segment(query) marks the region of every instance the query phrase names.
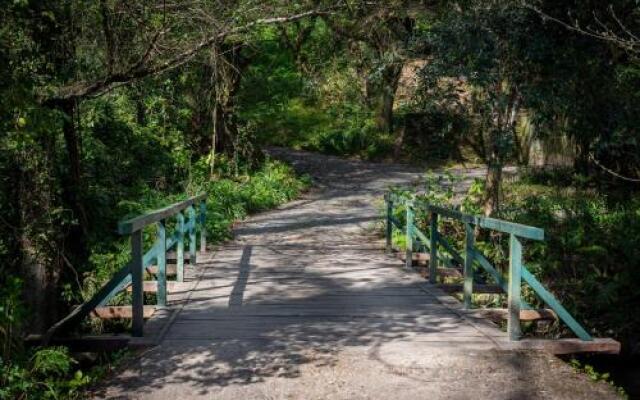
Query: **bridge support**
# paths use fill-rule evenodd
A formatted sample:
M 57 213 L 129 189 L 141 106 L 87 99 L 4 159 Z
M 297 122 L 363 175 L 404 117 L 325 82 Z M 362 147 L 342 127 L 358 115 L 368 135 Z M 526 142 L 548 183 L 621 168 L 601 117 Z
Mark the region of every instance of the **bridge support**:
M 508 293 L 508 315 L 507 328 L 508 334 L 511 340 L 519 340 L 521 336 L 520 316 L 521 304 L 521 291 L 522 269 L 522 244 L 514 234 L 510 234 L 510 253 L 509 270 Z
M 406 250 L 405 269 L 412 269 L 413 251 L 413 246 L 414 242 L 413 235 L 413 229 L 415 214 L 411 203 L 407 203 L 406 208 Z
M 137 337 L 143 337 L 144 315 L 144 304 L 143 281 L 143 247 L 142 230 L 138 230 L 131 233 L 131 254 L 132 258 L 131 265 L 132 289 L 132 336 Z

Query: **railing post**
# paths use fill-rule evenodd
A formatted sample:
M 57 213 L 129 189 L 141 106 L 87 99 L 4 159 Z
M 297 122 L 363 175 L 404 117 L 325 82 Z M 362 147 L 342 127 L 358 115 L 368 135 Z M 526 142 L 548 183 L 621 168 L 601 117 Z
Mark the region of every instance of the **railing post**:
M 189 229 L 189 243 L 190 265 L 195 267 L 196 261 L 196 216 L 195 209 L 192 205 L 188 209 L 189 223 L 188 221 Z
M 431 212 L 430 225 L 430 246 L 429 269 L 429 282 L 433 284 L 437 283 L 437 277 L 438 261 L 437 257 L 438 229 L 438 214 L 434 212 Z
M 143 271 L 143 250 L 142 231 L 138 230 L 131 233 L 131 254 L 132 298 L 132 336 L 139 337 L 143 336 L 144 314 Z
M 177 282 L 184 282 L 184 233 L 185 227 L 184 220 L 184 216 L 182 212 L 177 212 L 177 224 L 176 226 L 178 237 L 176 253 L 176 259 L 177 267 L 176 265 L 177 273 Z
M 393 225 L 392 221 L 393 213 L 393 203 L 390 196 L 385 196 L 386 204 L 386 252 L 391 254 L 392 250 L 392 241 Z
M 156 243 L 158 247 L 156 256 L 158 269 L 157 276 L 157 289 L 156 302 L 157 306 L 163 307 L 166 306 L 167 300 L 167 282 L 166 259 L 166 220 L 163 219 L 157 223 L 157 239 Z
M 415 213 L 414 215 L 413 204 L 407 201 L 406 206 L 406 252 L 405 269 L 411 269 L 413 265 L 413 228 Z
M 465 252 L 464 269 L 463 273 L 464 277 L 464 287 L 463 300 L 465 309 L 470 309 L 472 304 L 473 282 L 473 258 L 474 236 L 474 230 L 471 224 L 465 222 Z
M 206 253 L 206 210 L 207 212 L 206 205 L 206 198 L 201 201 L 200 206 L 200 227 L 201 231 L 200 242 L 200 250 L 201 254 Z
M 521 336 L 520 316 L 521 302 L 522 245 L 515 235 L 511 233 L 510 238 L 510 258 L 509 269 L 508 292 L 508 321 L 507 330 L 510 340 L 519 340 Z

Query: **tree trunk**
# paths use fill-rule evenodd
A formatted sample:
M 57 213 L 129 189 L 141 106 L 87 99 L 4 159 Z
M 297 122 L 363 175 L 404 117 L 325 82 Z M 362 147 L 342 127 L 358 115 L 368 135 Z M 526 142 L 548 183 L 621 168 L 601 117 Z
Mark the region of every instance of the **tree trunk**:
M 47 175 L 52 172 L 53 142 L 50 137 L 43 140 L 44 154 L 40 153 L 34 166 L 33 153 L 40 150 L 39 146 L 34 146 L 29 153 L 24 155 L 18 167 L 16 199 L 19 211 L 18 219 L 19 225 L 20 271 L 25 283 L 23 296 L 31 317 L 27 319 L 25 327 L 29 333 L 42 333 L 58 318 L 58 294 L 57 289 L 61 270 L 58 256 L 52 253 L 52 248 L 57 248 L 56 237 L 50 216 L 52 208 L 53 190 L 51 186 L 51 177 Z
M 398 64 L 393 64 L 386 67 L 383 73 L 381 87 L 381 96 L 377 112 L 376 121 L 378 129 L 383 132 L 389 133 L 393 133 L 393 110 L 397 88 L 399 83 L 400 76 L 402 69 L 402 65 Z
M 89 225 L 87 213 L 83 201 L 83 184 L 79 136 L 73 118 L 76 108 L 75 101 L 66 101 L 59 106 L 64 115 L 63 133 L 69 166 L 68 176 L 62 180 L 63 196 L 68 207 L 73 213 L 73 217 L 77 222 L 69 233 L 71 238 L 69 252 L 76 258 L 84 260 L 88 254 L 86 244 L 89 233 Z
M 499 210 L 500 204 L 501 187 L 502 177 L 502 164 L 494 163 L 488 166 L 485 182 L 484 214 L 486 216 L 491 216 Z

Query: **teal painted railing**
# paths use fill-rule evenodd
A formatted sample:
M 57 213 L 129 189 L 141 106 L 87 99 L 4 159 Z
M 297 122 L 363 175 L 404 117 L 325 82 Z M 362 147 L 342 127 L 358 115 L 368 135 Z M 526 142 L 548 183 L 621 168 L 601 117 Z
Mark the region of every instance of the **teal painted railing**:
M 529 271 L 523 263 L 523 248 L 522 239 L 526 239 L 540 241 L 544 240 L 544 230 L 539 228 L 487 217 L 465 214 L 458 211 L 400 197 L 388 192 L 385 196 L 386 208 L 386 243 L 388 252 L 392 250 L 392 236 L 394 226 L 405 234 L 406 242 L 406 268 L 411 268 L 414 249 L 417 243 L 429 250 L 429 282 L 437 284 L 438 264 L 442 263 L 449 268 L 455 262 L 463 266 L 463 301 L 465 309 L 471 308 L 473 289 L 474 268 L 483 268 L 507 295 L 508 314 L 507 327 L 508 334 L 511 340 L 517 340 L 521 337 L 520 310 L 532 308 L 521 297 L 522 281 L 526 282 L 546 305 L 551 308 L 562 321 L 582 340 L 591 341 L 592 337 L 561 304 Z M 505 279 L 491 263 L 475 246 L 475 227 L 510 234 L 508 277 Z M 438 218 L 444 218 L 462 222 L 465 227 L 465 235 L 464 256 L 457 251 L 438 230 Z M 428 234 L 423 233 L 415 224 L 415 215 L 417 210 L 427 213 L 429 217 L 429 225 Z M 394 216 L 395 206 L 403 206 L 406 211 L 406 222 L 404 226 Z
M 75 309 L 67 316 L 51 327 L 47 332 L 44 339 L 45 344 L 58 332 L 77 324 L 97 307 L 106 305 L 115 295 L 131 286 L 132 290 L 132 336 L 142 337 L 144 333 L 144 301 L 143 280 L 145 270 L 157 280 L 156 306 L 161 307 L 167 306 L 167 252 L 176 247 L 176 281 L 184 281 L 184 249 L 185 235 L 188 239 L 190 262 L 194 266 L 196 262 L 196 227 L 200 224 L 200 253 L 206 252 L 206 193 L 191 198 L 119 223 L 118 230 L 119 234 L 129 236 L 131 243 L 131 260 L 117 272 L 113 276 L 93 297 Z M 156 226 L 156 240 L 147 252 L 143 252 L 143 229 L 151 224 Z M 167 237 L 167 220 L 173 217 L 177 218 L 173 234 Z M 158 270 L 152 273 L 149 269 L 155 263 Z

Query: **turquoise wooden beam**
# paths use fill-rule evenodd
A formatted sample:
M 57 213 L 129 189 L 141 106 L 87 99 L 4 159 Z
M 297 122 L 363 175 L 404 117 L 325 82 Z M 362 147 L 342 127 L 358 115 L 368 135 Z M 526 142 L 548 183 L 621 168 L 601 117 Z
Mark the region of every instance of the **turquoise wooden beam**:
M 385 196 L 386 204 L 386 224 L 385 226 L 386 252 L 389 253 L 392 251 L 392 243 L 393 221 L 393 202 Z
M 177 282 L 184 282 L 184 233 L 185 231 L 184 216 L 181 211 L 177 215 L 177 222 L 176 226 L 177 240 L 176 259 L 177 267 L 176 265 L 177 273 Z
M 464 259 L 442 235 L 438 235 L 437 239 L 439 244 L 450 254 L 455 261 L 462 265 L 464 265 Z
M 464 276 L 463 291 L 463 301 L 465 309 L 470 309 L 472 306 L 473 280 L 473 264 L 474 256 L 473 258 L 474 238 L 474 230 L 472 225 L 468 223 L 465 223 L 465 254 L 463 276 Z
M 126 235 L 143 228 L 148 225 L 158 222 L 164 219 L 168 218 L 189 207 L 193 207 L 193 205 L 207 198 L 207 194 L 201 194 L 196 196 L 195 196 L 188 199 L 157 210 L 152 211 L 131 219 L 120 222 L 118 226 L 118 232 L 123 235 Z
M 143 279 L 143 257 L 142 248 L 143 246 L 142 231 L 138 230 L 131 233 L 131 264 L 132 286 L 132 335 L 138 337 L 142 337 L 143 335 L 144 316 L 143 312 L 144 304 Z
M 438 227 L 438 215 L 432 212 L 430 215 L 430 248 L 429 269 L 430 267 L 429 279 L 430 283 L 434 284 L 437 283 L 438 258 L 437 245 L 439 236 Z
M 490 274 L 495 281 L 498 286 L 500 286 L 505 293 L 508 293 L 508 284 L 501 275 L 496 269 L 478 249 L 474 248 L 473 253 L 474 260 L 486 271 Z M 533 309 L 528 303 L 521 299 L 521 305 L 522 309 Z
M 206 238 L 207 234 L 206 229 L 206 215 L 207 211 L 206 202 L 206 198 L 200 201 L 200 219 L 199 217 L 200 224 L 200 250 L 201 254 L 206 253 Z
M 522 262 L 522 245 L 516 236 L 512 234 L 510 237 L 510 253 L 509 272 L 508 295 L 508 311 L 507 332 L 511 340 L 519 340 L 521 336 L 520 316 L 521 304 L 521 284 Z
M 156 302 L 157 306 L 162 307 L 166 306 L 167 302 L 167 284 L 166 261 L 166 224 L 165 220 L 162 220 L 157 223 L 157 240 L 161 245 L 157 255 L 157 287 Z
M 415 214 L 413 208 L 407 203 L 406 210 L 406 230 L 405 234 L 406 238 L 406 250 L 405 269 L 412 269 L 413 253 L 413 227 Z
M 87 301 L 80 306 L 75 308 L 72 312 L 49 328 L 45 334 L 43 340 L 43 345 L 47 345 L 51 338 L 57 333 L 68 327 L 78 323 L 84 318 L 89 315 L 92 310 L 99 306 L 102 299 L 109 295 L 126 277 L 130 277 L 131 269 L 131 263 L 128 263 L 112 276 L 110 280 Z
M 193 206 L 188 206 L 187 210 L 189 221 L 188 223 L 189 241 L 190 265 L 195 266 L 196 262 L 196 214 L 195 210 Z
M 575 333 L 578 338 L 585 341 L 589 341 L 593 340 L 592 336 L 584 329 L 562 305 L 548 290 L 544 288 L 540 282 L 528 271 L 526 267 L 522 267 L 522 277 L 536 293 L 541 298 L 543 302 L 553 309 L 560 319 Z

